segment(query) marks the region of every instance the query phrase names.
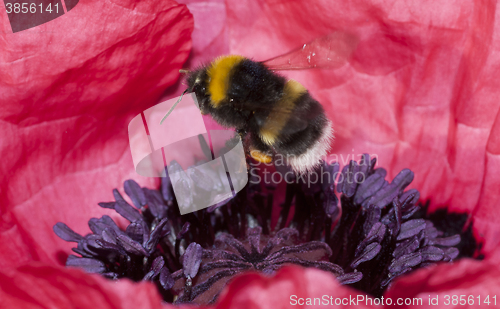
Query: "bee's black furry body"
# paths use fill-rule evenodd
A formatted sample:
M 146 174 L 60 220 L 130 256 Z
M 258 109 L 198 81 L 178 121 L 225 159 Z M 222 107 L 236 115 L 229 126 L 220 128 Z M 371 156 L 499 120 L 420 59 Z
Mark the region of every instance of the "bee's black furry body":
M 320 157 L 326 155 L 333 134 L 330 122 L 327 118 L 321 105 L 310 96 L 309 92 L 298 83 L 284 78 L 268 69 L 264 64 L 238 56 L 228 56 L 217 59 L 210 64 L 190 73 L 188 77 L 188 87 L 195 92 L 202 113 L 211 115 L 215 121 L 225 127 L 232 127 L 244 135 L 248 133 L 247 141 L 250 149 L 265 154 L 280 154 L 290 158 L 288 162 L 296 172 L 304 172 L 310 170 L 319 163 Z

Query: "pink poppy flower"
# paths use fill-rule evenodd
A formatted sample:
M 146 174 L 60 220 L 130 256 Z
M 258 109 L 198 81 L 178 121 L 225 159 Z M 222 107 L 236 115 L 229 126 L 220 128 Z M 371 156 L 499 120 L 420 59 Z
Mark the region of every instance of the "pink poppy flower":
M 497 83 L 494 73 L 498 64 L 496 49 L 498 27 L 495 22 L 495 2 L 448 1 L 417 3 L 359 1 L 353 4 L 342 1 L 290 2 L 241 1 L 211 2 L 192 1 L 186 4 L 194 19 L 192 66 L 224 53 L 235 53 L 263 60 L 295 48 L 315 37 L 338 31 L 348 31 L 358 36 L 360 42 L 349 64 L 337 70 L 312 70 L 283 73 L 304 84 L 324 106 L 335 125 L 336 139 L 332 153 L 343 164 L 365 152 L 376 155 L 391 179 L 404 167 L 416 172 L 412 188 L 418 188 L 422 200 L 429 200 L 431 211 L 441 207 L 469 213 L 475 235 L 484 241 L 485 262 L 466 261 L 422 270 L 397 280 L 386 295 L 408 297 L 428 293 L 444 295 L 461 289 L 464 282 L 479 274 L 479 279 L 466 287 L 474 294 L 476 288 L 497 282 L 490 275 L 497 271 L 498 251 L 499 229 L 496 225 L 500 209 L 496 207 L 499 163 Z M 80 293 L 111 298 L 110 307 L 122 307 L 120 302 L 129 297 L 122 292 L 137 287 L 120 282 L 124 287 L 102 293 L 111 283 L 74 270 L 53 268 L 63 264 L 71 247 L 52 233 L 52 225 L 61 220 L 83 235 L 88 232 L 88 218 L 114 212 L 95 207 L 96 203 L 110 199 L 109 191 L 131 177 L 144 186 L 157 187 L 159 182 L 134 175 L 125 128 L 131 117 L 157 102 L 164 89 L 175 82 L 191 47 L 189 35 L 193 26 L 191 16 L 184 6 L 172 2 L 144 1 L 139 4 L 123 1 L 105 2 L 89 1 L 79 4 L 64 16 L 33 29 L 11 34 L 6 17 L 2 21 L 2 44 L 8 52 L 1 55 L 1 86 L 0 128 L 4 134 L 0 149 L 2 157 L 1 205 L 0 264 L 3 278 L 21 277 L 37 286 L 54 283 L 57 276 L 65 276 L 67 285 L 84 281 L 93 288 Z M 356 295 L 356 291 L 339 285 L 331 275 L 314 269 L 284 268 L 272 279 L 251 273 L 238 277 L 223 293 L 216 307 L 227 308 L 252 301 L 254 308 L 265 308 L 271 304 L 289 306 L 279 300 L 279 296 L 290 301 L 292 287 L 298 298 Z M 2 289 L 14 297 L 8 305 L 45 294 L 44 290 L 32 296 Z M 140 283 L 141 298 L 152 304 L 160 298 Z M 65 290 L 62 284 L 50 291 Z M 255 293 L 263 297 L 255 302 Z M 419 288 L 407 290 L 412 284 Z M 70 295 L 80 296 L 72 289 Z

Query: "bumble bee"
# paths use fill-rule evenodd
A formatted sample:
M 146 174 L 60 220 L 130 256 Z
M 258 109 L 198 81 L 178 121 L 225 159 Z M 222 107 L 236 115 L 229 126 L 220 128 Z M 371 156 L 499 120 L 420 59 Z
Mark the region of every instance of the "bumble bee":
M 336 32 L 303 45 L 302 47 L 284 55 L 262 62 L 255 61 L 239 55 L 221 56 L 207 65 L 187 73 L 188 91 L 195 92 L 202 114 L 210 114 L 216 122 L 225 127 L 236 128 L 242 139 L 247 152 L 251 157 L 259 162 L 270 163 L 276 155 L 281 155 L 295 172 L 300 174 L 313 170 L 327 154 L 333 139 L 332 123 L 327 117 L 321 104 L 313 98 L 305 87 L 295 80 L 289 80 L 273 71 L 275 70 L 298 69 L 321 67 L 341 67 L 355 48 L 356 41 L 352 36 L 345 33 Z

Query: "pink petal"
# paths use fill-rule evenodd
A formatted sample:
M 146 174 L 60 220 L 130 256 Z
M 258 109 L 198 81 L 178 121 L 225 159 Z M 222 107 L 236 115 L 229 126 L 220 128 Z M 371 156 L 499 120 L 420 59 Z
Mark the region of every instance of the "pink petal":
M 0 190 L 2 221 L 1 246 L 11 250 L 2 250 L 0 265 L 19 265 L 30 259 L 58 264 L 65 256 L 57 257 L 57 251 L 71 247 L 53 235 L 51 228 L 57 221 L 64 221 L 76 231 L 85 234 L 88 230 L 86 223 L 90 217 L 112 212 L 98 208 L 97 202 L 112 200 L 111 189 L 121 187 L 125 179 L 134 178 L 151 187 L 158 185 L 154 179 L 138 178 L 134 172 L 128 147 L 127 128 L 129 120 L 141 111 L 157 102 L 164 90 L 178 79 L 180 69 L 187 58 L 191 47 L 190 35 L 193 28 L 192 16 L 184 6 L 171 1 L 148 0 L 138 3 L 127 1 L 91 1 L 81 2 L 67 14 L 40 26 L 12 34 L 7 19 L 2 19 L 0 45 L 4 52 L 0 56 L 0 109 L 2 140 L 0 144 L 0 173 L 5 176 L 0 181 Z
M 180 0 L 179 3 L 185 4 L 192 15 L 194 19 L 194 27 L 192 35 L 192 50 L 187 61 L 183 67 L 193 69 L 201 65 L 208 63 L 218 56 L 229 53 L 228 38 L 228 29 L 226 11 L 226 3 L 222 0 Z M 181 78 L 175 86 L 170 88 L 164 95 L 163 99 L 170 99 L 179 95 L 185 90 L 186 86 L 185 80 Z M 207 127 L 218 129 L 222 128 L 214 122 L 209 120 L 208 125 L 206 120 Z M 206 119 L 210 118 L 207 115 Z
M 418 304 L 413 304 L 404 308 L 420 308 L 424 307 L 435 308 L 480 308 L 484 306 L 489 306 L 485 302 L 487 296 L 491 307 L 498 307 L 500 301 L 497 294 L 500 289 L 500 269 L 496 263 L 492 263 L 481 261 L 464 259 L 452 264 L 441 264 L 437 266 L 426 269 L 422 269 L 416 272 L 396 280 L 389 290 L 385 293 L 384 297 L 393 299 L 402 298 L 422 298 L 422 303 Z M 431 304 L 435 304 L 436 296 L 438 302 L 436 306 L 429 306 L 429 298 L 434 299 Z M 453 295 L 457 295 L 458 300 L 458 304 L 452 303 L 453 299 Z M 465 303 L 460 304 L 460 296 L 464 294 Z M 450 300 L 447 305 L 446 300 Z M 496 299 L 492 298 L 496 295 Z
M 356 299 L 359 295 L 365 296 L 348 287 L 340 286 L 332 274 L 311 268 L 303 268 L 295 266 L 289 266 L 281 269 L 272 277 L 267 277 L 257 273 L 247 273 L 235 278 L 222 293 L 216 305 L 217 309 L 233 308 L 266 309 L 290 308 L 296 306 L 306 308 L 319 308 L 326 305 L 334 307 L 336 303 L 330 304 L 332 298 L 334 303 L 336 298 L 343 299 Z M 356 303 L 356 305 L 348 303 L 341 308 L 376 308 Z M 307 305 L 308 297 L 313 305 Z M 324 295 L 327 295 L 327 300 L 323 299 Z M 323 300 L 322 304 L 318 303 Z M 316 305 L 314 303 L 316 297 Z M 303 302 L 304 306 L 300 306 Z
M 36 264 L 32 264 L 9 270 L 4 269 L 0 270 L 0 296 L 2 307 L 6 309 L 15 308 L 73 308 L 90 309 L 94 308 L 113 309 L 129 309 L 142 308 L 146 309 L 161 308 L 174 308 L 174 306 L 161 304 L 161 298 L 153 284 L 149 283 L 134 283 L 128 280 L 112 281 L 103 278 L 97 275 L 90 275 L 75 269 L 67 269 Z

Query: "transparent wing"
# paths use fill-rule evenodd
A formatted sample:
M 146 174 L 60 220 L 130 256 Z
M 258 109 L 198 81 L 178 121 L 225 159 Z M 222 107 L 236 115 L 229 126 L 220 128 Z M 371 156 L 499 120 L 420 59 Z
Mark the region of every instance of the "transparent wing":
M 353 53 L 359 41 L 357 37 L 351 34 L 342 31 L 338 31 L 325 36 L 317 38 L 292 51 L 282 55 L 262 62 L 265 65 L 272 70 L 295 70 L 315 68 L 329 68 L 334 69 L 343 66 Z

